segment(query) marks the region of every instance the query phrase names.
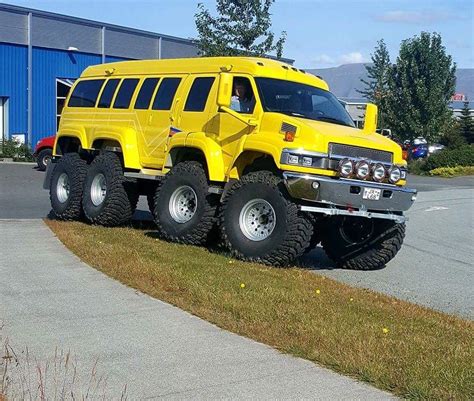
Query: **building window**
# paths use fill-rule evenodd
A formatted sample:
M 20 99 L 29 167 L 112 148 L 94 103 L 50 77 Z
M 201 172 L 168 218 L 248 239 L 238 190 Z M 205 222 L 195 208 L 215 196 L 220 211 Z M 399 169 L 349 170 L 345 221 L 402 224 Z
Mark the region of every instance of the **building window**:
M 97 100 L 98 95 L 101 89 L 105 79 L 95 79 L 93 80 L 88 80 L 80 81 L 75 87 L 68 104 L 69 107 L 94 107 Z
M 152 110 L 170 110 L 176 92 L 180 83 L 181 78 L 164 78 L 159 87 L 153 103 Z
M 195 79 L 190 90 L 185 106 L 184 111 L 191 111 L 195 112 L 204 111 L 210 90 L 215 79 L 214 77 L 202 77 Z
M 130 105 L 131 100 L 139 81 L 139 79 L 124 79 L 121 85 L 114 102 L 113 108 L 120 109 L 128 109 Z
M 109 108 L 112 102 L 113 97 L 115 93 L 117 87 L 120 81 L 120 79 L 109 79 L 101 95 L 98 106 L 100 108 Z
M 135 109 L 148 109 L 150 105 L 152 97 L 158 83 L 159 78 L 148 78 L 144 80 L 144 81 L 141 87 L 135 103 Z
M 65 105 L 65 102 L 70 90 L 73 85 L 75 81 L 74 79 L 70 79 L 58 78 L 56 81 L 56 121 L 57 123 L 56 128 L 57 131 L 59 127 L 60 118 L 62 111 Z

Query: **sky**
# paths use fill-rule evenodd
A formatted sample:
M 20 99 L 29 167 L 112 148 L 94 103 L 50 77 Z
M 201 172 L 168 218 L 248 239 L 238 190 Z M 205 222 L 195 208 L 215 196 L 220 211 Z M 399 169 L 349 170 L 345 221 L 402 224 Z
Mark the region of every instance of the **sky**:
M 413 37 L 423 31 L 440 33 L 447 51 L 453 58 L 459 68 L 474 68 L 474 25 L 473 18 L 474 0 L 276 0 L 271 9 L 272 15 L 272 29 L 277 38 L 282 31 L 288 32 L 283 56 L 295 60 L 295 65 L 301 68 L 327 68 L 349 63 L 369 62 L 378 39 L 384 39 L 390 52 L 391 58 L 395 61 L 402 40 Z M 214 13 L 216 0 L 92 0 L 11 0 L 6 3 L 64 14 L 186 38 L 195 38 L 197 34 L 194 19 L 198 3 L 202 3 Z

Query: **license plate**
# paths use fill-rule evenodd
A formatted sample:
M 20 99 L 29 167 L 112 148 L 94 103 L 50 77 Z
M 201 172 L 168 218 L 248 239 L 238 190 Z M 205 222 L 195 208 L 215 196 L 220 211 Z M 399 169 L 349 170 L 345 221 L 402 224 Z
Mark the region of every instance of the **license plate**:
M 363 193 L 363 199 L 372 200 L 378 200 L 380 199 L 381 189 L 371 188 L 364 188 Z

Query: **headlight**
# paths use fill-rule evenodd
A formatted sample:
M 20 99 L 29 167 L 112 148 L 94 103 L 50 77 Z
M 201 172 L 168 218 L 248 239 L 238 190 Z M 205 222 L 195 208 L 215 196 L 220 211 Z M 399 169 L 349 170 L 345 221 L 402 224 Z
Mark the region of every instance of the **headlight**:
M 389 178 L 390 182 L 394 184 L 398 182 L 401 178 L 401 171 L 399 167 L 395 166 L 394 166 L 390 169 L 389 174 Z
M 288 164 L 293 164 L 297 165 L 299 163 L 299 159 L 298 155 L 290 155 L 292 154 L 288 155 Z
M 313 159 L 311 157 L 305 156 L 302 159 L 302 165 L 306 167 L 311 167 L 313 163 Z
M 373 167 L 373 171 L 372 175 L 374 180 L 378 182 L 382 182 L 384 179 L 386 175 L 386 171 L 384 166 L 382 164 L 378 163 Z
M 345 178 L 346 178 L 352 175 L 354 171 L 354 165 L 352 161 L 348 159 L 344 159 L 339 162 L 338 170 L 341 176 Z
M 363 160 L 363 161 L 358 162 L 356 166 L 356 174 L 359 179 L 365 179 L 369 176 L 370 172 L 370 166 L 368 162 Z

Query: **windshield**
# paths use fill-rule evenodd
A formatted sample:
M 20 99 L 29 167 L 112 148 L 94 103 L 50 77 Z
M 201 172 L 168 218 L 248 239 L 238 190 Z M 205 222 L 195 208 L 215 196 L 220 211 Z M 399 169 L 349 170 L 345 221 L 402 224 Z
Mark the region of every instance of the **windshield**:
M 294 116 L 349 126 L 354 128 L 354 122 L 343 106 L 333 94 L 325 90 L 315 87 L 295 82 L 268 78 L 256 78 L 257 85 L 262 103 L 263 109 L 268 112 L 277 112 Z

